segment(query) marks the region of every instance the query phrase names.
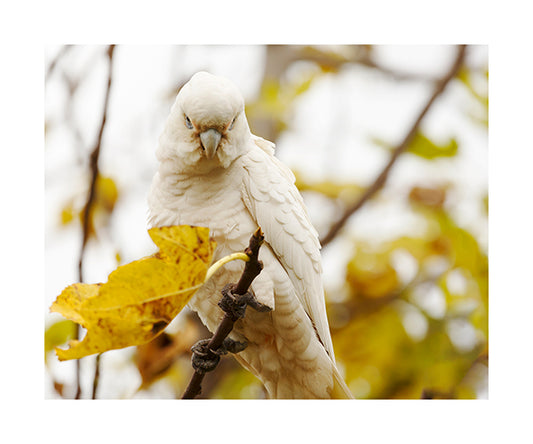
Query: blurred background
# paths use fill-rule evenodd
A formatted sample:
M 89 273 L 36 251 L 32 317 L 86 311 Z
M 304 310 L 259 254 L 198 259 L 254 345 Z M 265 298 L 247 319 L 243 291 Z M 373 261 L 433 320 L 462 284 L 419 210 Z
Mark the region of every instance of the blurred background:
M 74 398 L 76 391 L 76 362 L 58 362 L 53 349 L 74 336 L 74 324 L 47 310 L 66 285 L 80 281 L 80 259 L 85 283 L 106 282 L 108 274 L 118 266 L 151 254 L 156 249 L 147 235 L 147 194 L 157 166 L 155 155 L 158 137 L 178 90 L 196 71 L 203 70 L 232 79 L 246 98 L 246 113 L 253 133 L 276 143 L 276 155 L 293 170 L 311 217 L 323 241 L 324 280 L 329 321 L 338 365 L 355 397 L 365 399 L 488 398 L 488 47 L 468 46 L 459 71 L 430 107 L 407 147 L 398 157 L 393 155 L 457 57 L 456 46 L 285 46 L 46 46 L 45 57 L 45 398 Z M 190 346 L 210 334 L 187 308 L 158 338 L 147 345 L 109 352 L 80 360 L 81 397 L 114 398 L 180 398 L 191 376 Z M 251 399 L 266 397 L 259 381 L 228 357 L 204 381 L 202 398 Z M 377 189 L 356 211 L 349 211 L 368 189 Z M 382 189 L 375 182 L 390 161 Z M 331 229 L 343 215 L 349 216 L 339 230 Z M 85 211 L 92 187 L 90 211 Z

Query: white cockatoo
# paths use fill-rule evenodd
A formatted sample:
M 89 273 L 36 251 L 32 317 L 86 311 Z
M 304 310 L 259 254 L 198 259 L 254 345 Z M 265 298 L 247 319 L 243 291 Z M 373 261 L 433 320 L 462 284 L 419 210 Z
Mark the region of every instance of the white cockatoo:
M 153 181 L 149 197 L 149 223 L 153 226 L 178 225 L 183 224 L 208 227 L 217 244 L 214 260 L 245 249 L 251 236 L 259 226 L 266 239 L 258 254 L 265 267 L 252 283 L 251 290 L 259 302 L 272 308 L 271 312 L 263 313 L 248 309 L 244 318 L 236 322 L 230 338 L 248 344 L 235 358 L 262 381 L 270 398 L 350 398 L 351 394 L 336 367 L 325 307 L 318 236 L 310 221 L 302 198 L 294 184 L 295 178 L 291 171 L 274 156 L 274 144 L 251 134 L 244 110 L 244 99 L 234 84 L 229 80 L 200 71 L 180 90 L 160 137 L 157 155 L 160 165 Z M 211 332 L 215 331 L 224 315 L 218 304 L 221 290 L 226 284 L 238 281 L 243 269 L 242 261 L 232 261 L 217 271 L 197 292 L 189 304 Z

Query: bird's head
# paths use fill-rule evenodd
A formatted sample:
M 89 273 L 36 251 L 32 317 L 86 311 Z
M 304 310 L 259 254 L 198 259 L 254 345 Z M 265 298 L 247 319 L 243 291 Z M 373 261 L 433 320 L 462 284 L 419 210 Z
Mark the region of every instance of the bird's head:
M 235 85 L 227 79 L 212 75 L 206 72 L 198 72 L 181 89 L 172 108 L 171 112 L 160 140 L 158 157 L 178 157 L 181 162 L 187 165 L 201 165 L 209 169 L 219 166 L 226 168 L 234 159 L 240 155 L 250 135 L 248 124 L 244 112 L 244 99 Z

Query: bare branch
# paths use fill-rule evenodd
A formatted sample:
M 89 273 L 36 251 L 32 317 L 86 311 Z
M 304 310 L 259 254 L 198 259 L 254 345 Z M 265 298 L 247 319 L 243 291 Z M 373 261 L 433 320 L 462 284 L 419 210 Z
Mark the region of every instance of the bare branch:
M 383 187 L 393 166 L 401 154 L 405 152 L 416 133 L 422 121 L 433 104 L 441 94 L 449 83 L 457 74 L 464 61 L 466 45 L 459 45 L 457 49 L 457 55 L 450 69 L 435 85 L 433 93 L 400 144 L 395 147 L 388 162 L 372 184 L 353 205 L 347 207 L 342 215 L 330 228 L 329 232 L 320 240 L 323 247 L 330 243 L 344 226 L 350 217 L 358 210 L 379 190 Z
M 46 71 L 45 77 L 45 81 L 48 81 L 55 69 L 59 61 L 72 47 L 72 45 L 63 45 L 59 50 L 55 56 L 50 63 Z
M 112 82 L 112 68 L 113 56 L 115 45 L 108 45 L 107 54 L 109 61 L 108 78 L 104 102 L 102 118 L 99 129 L 95 146 L 90 156 L 90 164 L 91 176 L 88 197 L 83 213 L 82 233 L 82 243 L 79 256 L 78 271 L 79 282 L 83 282 L 83 262 L 86 245 L 89 237 L 89 226 L 91 210 L 94 202 L 96 191 L 96 182 L 99 174 L 98 163 L 101 147 L 102 138 L 106 124 L 110 90 Z M 76 360 L 76 383 L 77 387 L 75 399 L 79 399 L 81 395 L 80 376 L 80 360 Z M 99 379 L 99 359 L 97 359 L 95 374 L 93 381 L 93 400 L 95 396 Z M 79 335 L 79 326 L 77 334 Z
M 112 62 L 114 49 L 115 45 L 110 45 L 107 51 L 109 62 L 108 80 L 105 97 L 102 118 L 99 129 L 95 146 L 90 156 L 90 165 L 91 175 L 89 191 L 87 202 L 84 209 L 83 216 L 83 237 L 78 266 L 79 282 L 83 282 L 82 266 L 85 249 L 89 235 L 89 230 L 90 214 L 95 197 L 96 189 L 96 183 L 99 172 L 98 163 L 101 147 L 101 143 L 107 118 L 108 105 L 111 85 L 112 81 Z
M 399 81 L 408 81 L 437 82 L 441 79 L 436 78 L 426 75 L 413 73 L 403 72 L 391 69 L 378 63 L 367 54 L 363 57 L 357 61 L 357 63 L 371 69 L 373 69 L 385 75 L 390 77 L 394 80 Z
M 219 356 L 229 351 L 235 353 L 242 350 L 246 345 L 231 340 L 227 343 L 229 334 L 232 330 L 235 322 L 244 316 L 247 305 L 258 311 L 270 311 L 269 307 L 259 303 L 248 290 L 252 282 L 262 270 L 263 265 L 258 259 L 259 249 L 264 239 L 260 227 L 250 238 L 249 247 L 244 251 L 249 257 L 238 284 L 228 284 L 222 292 L 224 296 L 219 304 L 225 314 L 215 333 L 210 340 L 202 340 L 193 347 L 193 365 L 195 371 L 182 399 L 193 399 L 201 393 L 201 385 L 206 372 L 214 370 L 218 364 Z M 199 355 L 210 363 L 208 369 L 203 362 L 195 363 Z

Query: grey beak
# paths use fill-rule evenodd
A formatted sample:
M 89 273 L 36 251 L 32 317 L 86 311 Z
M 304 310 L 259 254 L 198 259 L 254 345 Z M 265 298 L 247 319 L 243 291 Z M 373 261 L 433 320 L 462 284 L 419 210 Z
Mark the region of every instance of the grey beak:
M 206 154 L 206 157 L 209 159 L 213 158 L 215 154 L 221 139 L 221 133 L 212 128 L 200 133 L 201 142 Z

